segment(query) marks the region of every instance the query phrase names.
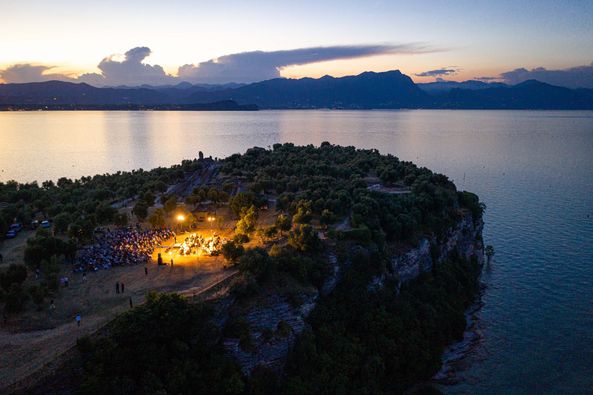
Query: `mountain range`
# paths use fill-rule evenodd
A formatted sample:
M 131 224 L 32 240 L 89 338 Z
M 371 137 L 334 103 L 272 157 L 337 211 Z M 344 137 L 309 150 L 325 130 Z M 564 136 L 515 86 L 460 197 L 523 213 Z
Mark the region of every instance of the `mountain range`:
M 0 84 L 0 109 L 139 109 L 172 110 L 252 110 L 256 108 L 265 109 L 313 109 L 317 108 L 360 109 L 432 108 L 453 109 L 593 109 L 593 89 L 572 89 L 555 86 L 533 80 L 514 85 L 476 81 L 455 82 L 451 81 L 417 84 L 409 77 L 398 70 L 383 72 L 365 72 L 356 76 L 291 79 L 279 78 L 243 85 L 237 84 L 215 85 L 193 85 L 186 83 L 168 86 L 116 87 L 97 88 L 87 84 L 55 81 L 15 84 Z

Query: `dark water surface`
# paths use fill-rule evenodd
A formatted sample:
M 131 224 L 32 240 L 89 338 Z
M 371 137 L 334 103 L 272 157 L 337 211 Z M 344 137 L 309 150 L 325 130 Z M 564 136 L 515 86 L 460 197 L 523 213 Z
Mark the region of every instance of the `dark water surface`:
M 199 149 L 207 155 L 223 157 L 256 145 L 265 147 L 278 142 L 318 145 L 323 141 L 363 148 L 375 148 L 448 175 L 460 188 L 476 192 L 487 205 L 484 235 L 486 243 L 494 245 L 496 254 L 491 265 L 485 269 L 483 280 L 486 286 L 481 307 L 476 313 L 476 340 L 455 366 L 454 384 L 441 387 L 446 393 L 593 393 L 593 112 L 511 111 L 424 111 L 268 111 L 241 113 L 143 112 L 54 112 L 0 113 L 0 181 L 11 179 L 22 181 L 42 180 L 169 165 L 197 156 Z

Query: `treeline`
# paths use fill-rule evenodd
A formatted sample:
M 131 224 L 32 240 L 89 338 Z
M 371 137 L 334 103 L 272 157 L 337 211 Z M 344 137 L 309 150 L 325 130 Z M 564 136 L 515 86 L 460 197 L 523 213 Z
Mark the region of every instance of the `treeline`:
M 113 223 L 120 225 L 127 225 L 127 218 L 117 212 L 112 203 L 126 199 L 133 199 L 139 196 L 151 196 L 154 203 L 154 195 L 165 191 L 170 184 L 183 178 L 185 173 L 199 169 L 201 164 L 198 160 L 192 160 L 167 168 L 158 168 L 148 171 L 138 170 L 85 177 L 74 180 L 62 177 L 55 182 L 46 180 L 40 185 L 36 182 L 22 184 L 15 181 L 0 183 L 0 202 L 4 203 L 0 213 L 0 239 L 4 237 L 9 225 L 15 221 L 27 226 L 35 219 L 51 219 L 55 233 L 67 233 L 70 237 L 85 241 L 91 238 L 93 229 L 99 225 Z M 150 197 L 144 201 L 151 201 Z
M 350 230 L 340 236 L 376 243 L 381 248 L 387 242 L 413 241 L 416 236 L 423 234 L 442 234 L 459 219 L 459 208 L 466 208 L 472 211 L 476 219 L 480 218 L 484 207 L 475 195 L 467 192 L 458 192 L 454 184 L 445 176 L 417 166 L 410 162 L 401 161 L 392 155 L 382 155 L 376 150 L 364 150 L 322 143 L 320 147 L 308 146 L 296 146 L 289 144 L 274 144 L 273 149 L 252 148 L 242 155 L 232 155 L 223 161 L 222 173 L 249 182 L 249 192 L 255 196 L 275 196 L 276 208 L 289 214 L 293 223 L 309 223 L 314 220 L 325 227 L 347 217 L 351 226 Z M 378 178 L 385 187 L 398 186 L 409 189 L 411 193 L 398 195 L 369 190 L 369 177 Z

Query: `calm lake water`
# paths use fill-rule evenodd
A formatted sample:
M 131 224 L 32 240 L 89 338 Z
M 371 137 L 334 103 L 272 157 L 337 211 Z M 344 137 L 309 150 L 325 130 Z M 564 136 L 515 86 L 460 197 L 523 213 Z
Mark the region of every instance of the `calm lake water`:
M 456 366 L 455 384 L 442 387 L 446 393 L 593 393 L 593 112 L 508 111 L 266 111 L 241 113 L 193 112 L 56 112 L 0 113 L 0 181 L 14 179 L 21 181 L 42 180 L 169 165 L 197 156 L 199 150 L 215 157 L 224 157 L 256 145 L 266 147 L 278 142 L 317 145 L 324 141 L 363 148 L 375 148 L 448 175 L 460 188 L 477 192 L 486 205 L 484 240 L 495 247 L 496 255 L 483 274 L 485 288 L 476 322 L 477 339 Z

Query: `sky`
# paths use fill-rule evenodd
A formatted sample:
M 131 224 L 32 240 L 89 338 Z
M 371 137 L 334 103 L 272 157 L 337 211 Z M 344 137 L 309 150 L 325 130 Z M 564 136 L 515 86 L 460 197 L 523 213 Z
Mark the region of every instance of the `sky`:
M 97 1 L 52 0 L 0 0 L 0 82 L 26 82 L 57 79 L 103 86 L 109 85 L 172 84 L 181 82 L 204 83 L 252 82 L 281 76 L 291 78 L 352 75 L 367 71 L 400 70 L 417 82 L 430 82 L 440 79 L 459 81 L 471 79 L 493 80 L 516 83 L 533 78 L 563 86 L 593 88 L 593 0 L 486 1 L 478 0 L 371 1 L 262 1 L 107 0 Z

